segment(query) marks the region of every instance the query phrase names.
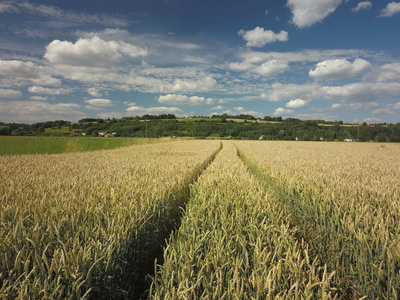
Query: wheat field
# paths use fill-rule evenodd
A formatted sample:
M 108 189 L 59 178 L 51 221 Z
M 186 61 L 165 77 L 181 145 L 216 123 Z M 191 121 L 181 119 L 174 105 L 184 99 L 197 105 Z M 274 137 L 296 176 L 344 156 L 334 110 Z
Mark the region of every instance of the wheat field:
M 19 155 L 0 157 L 0 299 L 336 299 L 398 299 L 400 291 L 400 207 L 400 144 L 254 141 L 181 141 L 177 140 L 108 150 L 51 155 Z
M 219 142 L 190 141 L 185 143 L 177 141 L 145 145 L 138 145 L 114 150 L 54 155 L 28 155 L 0 157 L 0 256 L 1 299 L 34 299 L 73 298 L 77 299 L 97 296 L 122 298 L 133 295 L 144 283 L 143 270 L 153 270 L 153 262 L 148 260 L 165 239 L 165 230 L 173 221 L 172 216 L 179 211 L 179 194 L 186 182 L 209 156 L 219 148 Z
M 171 239 L 164 253 L 164 263 L 155 277 L 152 289 L 152 298 L 157 299 L 307 299 L 313 298 L 328 299 L 330 295 L 330 282 L 334 273 L 328 273 L 317 259 L 311 259 L 307 244 L 296 239 L 296 229 L 291 227 L 274 193 L 249 171 L 245 164 L 239 159 L 235 146 L 230 143 L 224 143 L 224 147 L 213 163 L 202 175 L 193 188 L 192 195 L 178 232 Z
M 335 271 L 334 282 L 338 295 L 346 298 L 393 299 L 399 296 L 400 284 L 400 144 L 335 143 L 273 142 L 262 148 L 256 143 L 237 143 L 240 150 L 264 180 L 269 180 L 280 192 L 285 215 L 290 215 L 291 222 L 299 231 L 299 236 L 308 243 L 313 256 L 318 258 L 328 266 L 328 270 Z

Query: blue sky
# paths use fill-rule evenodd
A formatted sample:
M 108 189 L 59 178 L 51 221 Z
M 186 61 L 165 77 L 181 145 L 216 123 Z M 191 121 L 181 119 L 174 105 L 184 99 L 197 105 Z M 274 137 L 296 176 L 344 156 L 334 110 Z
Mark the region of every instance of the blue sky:
M 48 1 L 6 1 L 0 1 L 0 121 L 32 123 L 60 119 L 74 121 L 87 117 L 112 118 L 150 114 L 172 113 L 178 116 L 223 114 L 250 114 L 257 117 L 276 116 L 310 119 L 338 120 L 354 123 L 400 122 L 400 2 L 381 0 L 377 1 L 341 0 L 248 0 L 244 1 L 224 0 L 180 0 Z

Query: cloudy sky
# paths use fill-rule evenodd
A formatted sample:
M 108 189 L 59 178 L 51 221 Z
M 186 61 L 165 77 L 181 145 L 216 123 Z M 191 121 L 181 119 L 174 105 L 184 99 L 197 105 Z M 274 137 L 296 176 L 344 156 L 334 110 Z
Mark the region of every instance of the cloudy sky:
M 1 0 L 0 5 L 0 121 L 32 123 L 59 119 L 75 121 L 85 117 L 115 118 L 148 114 L 172 113 L 178 116 L 223 114 L 251 114 L 257 117 L 276 116 L 310 119 L 341 120 L 347 122 L 400 122 L 400 2 L 383 0 L 368 1 L 348 0 L 118 0 L 77 1 L 51 0 L 37 1 Z

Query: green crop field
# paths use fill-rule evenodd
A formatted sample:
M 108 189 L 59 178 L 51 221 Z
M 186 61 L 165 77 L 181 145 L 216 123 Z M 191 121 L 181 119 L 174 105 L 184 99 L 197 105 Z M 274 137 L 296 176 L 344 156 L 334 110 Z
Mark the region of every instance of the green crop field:
M 55 154 L 75 152 L 89 151 L 118 148 L 135 144 L 143 144 L 157 142 L 169 139 L 161 139 L 127 138 L 109 138 L 87 137 L 0 137 L 0 155 L 32 154 Z
M 61 126 L 58 128 L 59 127 L 51 128 L 45 128 L 45 133 L 69 133 L 73 131 L 71 131 L 69 126 Z
M 0 157 L 0 299 L 292 299 L 399 299 L 400 289 L 400 144 L 255 141 L 171 140 L 160 143 L 142 143 L 116 149 L 47 155 L 5 155 Z
M 197 117 L 193 118 L 180 118 L 176 119 L 177 121 L 182 122 L 219 122 L 222 120 L 219 118 L 210 118 L 200 117 Z

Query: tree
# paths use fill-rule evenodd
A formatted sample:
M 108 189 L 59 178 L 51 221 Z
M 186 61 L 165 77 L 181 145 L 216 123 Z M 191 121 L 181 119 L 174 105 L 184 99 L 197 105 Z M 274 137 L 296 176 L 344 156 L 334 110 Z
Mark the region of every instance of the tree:
M 11 127 L 7 126 L 0 126 L 0 135 L 11 135 L 12 131 Z
M 378 142 L 386 142 L 387 140 L 386 134 L 383 132 L 379 133 L 375 138 L 375 141 Z

